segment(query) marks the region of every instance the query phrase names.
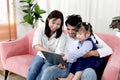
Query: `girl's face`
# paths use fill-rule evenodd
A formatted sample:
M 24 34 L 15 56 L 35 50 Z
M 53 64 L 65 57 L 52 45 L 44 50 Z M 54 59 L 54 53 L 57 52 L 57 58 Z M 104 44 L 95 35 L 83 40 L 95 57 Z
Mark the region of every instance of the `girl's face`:
M 48 20 L 49 22 L 49 26 L 51 31 L 54 32 L 58 29 L 59 29 L 61 25 L 61 21 L 62 22 L 60 18 L 56 19 L 57 18 L 53 18 Z
M 77 38 L 80 42 L 85 40 L 90 36 L 90 32 L 89 32 L 84 29 L 79 29 L 76 36 Z
M 85 40 L 86 38 L 86 37 L 85 33 L 81 32 L 77 32 L 76 38 L 77 36 L 77 38 L 80 42 Z

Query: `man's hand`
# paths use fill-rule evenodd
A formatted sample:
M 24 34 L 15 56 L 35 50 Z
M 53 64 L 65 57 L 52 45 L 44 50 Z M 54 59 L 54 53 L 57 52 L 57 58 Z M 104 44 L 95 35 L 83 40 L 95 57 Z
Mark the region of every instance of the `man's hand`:
M 87 58 L 89 57 L 94 56 L 98 57 L 99 55 L 99 54 L 97 50 L 92 50 L 90 51 L 82 57 Z

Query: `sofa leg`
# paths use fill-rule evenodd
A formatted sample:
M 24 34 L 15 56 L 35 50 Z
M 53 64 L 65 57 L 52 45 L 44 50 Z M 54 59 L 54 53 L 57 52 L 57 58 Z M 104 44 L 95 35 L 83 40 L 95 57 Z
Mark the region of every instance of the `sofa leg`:
M 7 80 L 8 75 L 9 71 L 7 70 L 5 70 L 4 80 Z

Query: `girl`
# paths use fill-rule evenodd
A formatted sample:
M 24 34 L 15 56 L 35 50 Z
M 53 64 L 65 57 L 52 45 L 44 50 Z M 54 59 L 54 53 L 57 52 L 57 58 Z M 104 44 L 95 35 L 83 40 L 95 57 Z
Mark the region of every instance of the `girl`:
M 67 78 L 61 78 L 58 80 L 80 80 L 81 75 L 83 70 L 87 68 L 92 68 L 98 73 L 102 73 L 101 69 L 102 70 L 105 68 L 103 68 L 105 60 L 104 62 L 104 58 L 95 57 L 93 56 L 88 58 L 84 58 L 81 56 L 83 56 L 91 50 L 96 50 L 97 48 L 97 46 L 96 45 L 99 42 L 96 40 L 96 44 L 94 42 L 92 41 L 91 36 L 94 36 L 93 33 L 92 27 L 90 23 L 84 22 L 81 23 L 78 23 L 75 30 L 76 30 L 77 34 L 76 36 L 79 41 L 77 48 L 78 49 L 67 54 L 64 54 L 66 55 L 62 58 L 65 60 L 69 61 L 73 60 L 75 61 L 76 59 L 76 62 L 73 63 L 71 67 L 70 73 Z

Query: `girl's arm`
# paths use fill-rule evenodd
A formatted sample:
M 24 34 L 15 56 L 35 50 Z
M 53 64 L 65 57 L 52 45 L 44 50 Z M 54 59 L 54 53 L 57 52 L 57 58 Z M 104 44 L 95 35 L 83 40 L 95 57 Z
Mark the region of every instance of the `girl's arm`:
M 65 60 L 65 59 L 69 62 L 76 60 L 78 58 L 83 56 L 90 51 L 93 47 L 93 45 L 91 41 L 84 41 L 82 45 L 79 49 L 74 50 L 71 52 L 67 54 L 64 54 L 66 55 L 62 58 Z

